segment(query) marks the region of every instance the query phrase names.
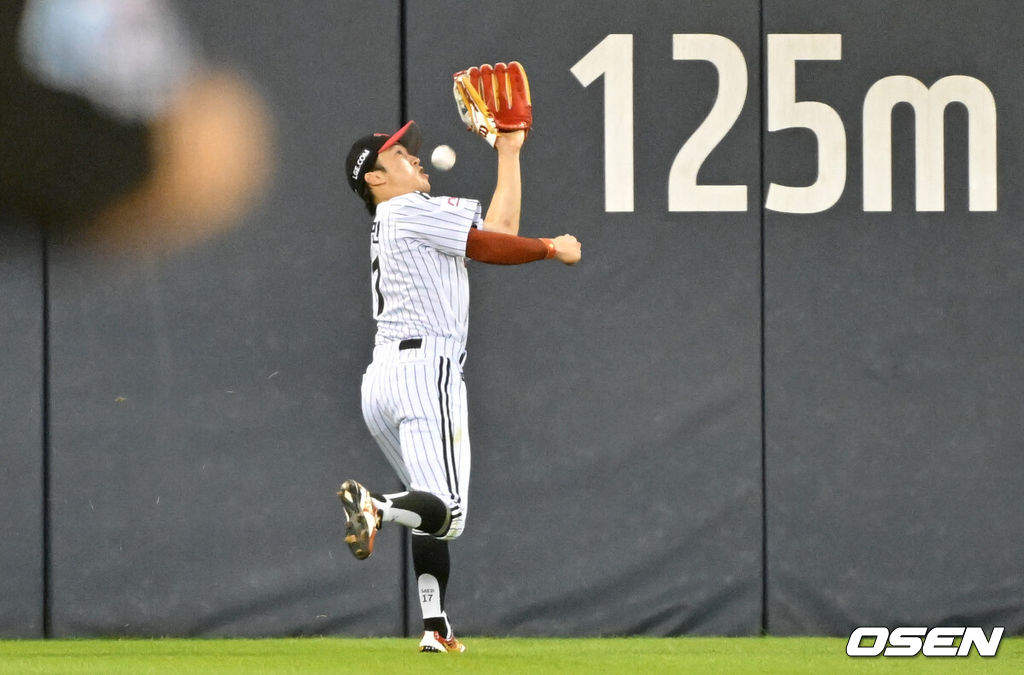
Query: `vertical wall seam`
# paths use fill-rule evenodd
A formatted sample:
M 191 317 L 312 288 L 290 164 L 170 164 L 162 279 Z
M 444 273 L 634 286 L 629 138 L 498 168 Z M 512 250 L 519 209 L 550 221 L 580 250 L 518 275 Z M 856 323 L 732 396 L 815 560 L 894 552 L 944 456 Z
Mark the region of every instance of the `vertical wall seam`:
M 759 196 L 760 230 L 760 356 L 761 412 L 761 480 L 762 594 L 761 634 L 766 635 L 769 629 L 768 560 L 767 485 L 766 385 L 766 243 L 765 170 L 767 129 L 766 125 L 767 83 L 765 5 L 765 0 L 759 2 L 760 102 L 760 190 Z
M 51 541 L 50 482 L 51 439 L 50 428 L 50 306 L 48 253 L 49 240 L 44 228 L 41 240 L 42 330 L 41 341 L 42 348 L 40 417 L 41 423 L 42 540 L 42 567 L 41 571 L 42 599 L 42 631 L 44 639 L 52 637 Z
M 398 11 L 399 65 L 399 120 L 394 128 L 400 128 L 408 120 L 407 88 L 408 76 L 407 39 L 408 35 L 407 24 L 407 0 L 399 0 Z M 411 559 L 411 533 L 403 531 L 401 540 L 400 571 L 399 577 L 401 601 L 401 623 L 403 636 L 411 637 L 411 628 L 410 615 L 412 608 L 410 593 L 412 581 L 410 573 Z

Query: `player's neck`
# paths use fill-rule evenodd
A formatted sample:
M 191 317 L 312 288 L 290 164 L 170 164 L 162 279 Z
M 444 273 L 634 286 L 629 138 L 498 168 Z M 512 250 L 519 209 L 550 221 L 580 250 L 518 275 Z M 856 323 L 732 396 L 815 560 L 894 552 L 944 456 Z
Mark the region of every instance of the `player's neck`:
M 392 199 L 406 195 L 423 191 L 415 189 L 392 190 L 382 189 L 375 192 L 378 206 L 379 205 Z

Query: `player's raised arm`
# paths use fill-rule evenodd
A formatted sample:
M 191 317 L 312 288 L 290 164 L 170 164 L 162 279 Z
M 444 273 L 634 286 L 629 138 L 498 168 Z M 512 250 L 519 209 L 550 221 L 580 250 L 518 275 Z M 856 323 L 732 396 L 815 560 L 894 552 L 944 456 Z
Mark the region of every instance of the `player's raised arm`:
M 525 130 L 511 133 L 502 133 L 498 135 L 494 146 L 498 156 L 497 179 L 496 186 L 483 222 L 486 230 L 513 235 L 518 234 L 520 220 L 522 191 L 521 184 L 520 152 L 525 139 Z
M 581 244 L 574 236 L 567 234 L 551 239 L 519 237 L 522 190 L 520 162 L 520 153 L 527 134 L 532 124 L 532 105 L 528 81 L 524 69 L 519 62 L 486 64 L 456 72 L 453 77 L 453 94 L 459 114 L 467 129 L 483 137 L 498 154 L 498 171 L 496 187 L 483 221 L 483 230 L 472 229 L 467 239 L 466 254 L 470 259 L 493 264 L 521 264 L 551 257 L 571 266 L 581 259 Z

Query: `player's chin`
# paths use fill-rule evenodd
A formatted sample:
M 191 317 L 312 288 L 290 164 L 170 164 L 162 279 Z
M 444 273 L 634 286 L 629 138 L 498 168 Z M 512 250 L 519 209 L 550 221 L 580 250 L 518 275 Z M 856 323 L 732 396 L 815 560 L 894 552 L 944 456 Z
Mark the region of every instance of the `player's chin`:
M 429 175 L 424 172 L 421 176 L 421 191 L 425 192 L 429 192 L 431 188 L 429 179 Z

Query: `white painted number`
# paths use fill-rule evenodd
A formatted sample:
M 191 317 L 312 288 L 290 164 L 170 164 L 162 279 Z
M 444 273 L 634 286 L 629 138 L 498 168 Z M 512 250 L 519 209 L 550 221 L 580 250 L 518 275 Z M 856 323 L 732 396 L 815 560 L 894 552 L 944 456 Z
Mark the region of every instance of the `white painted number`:
M 768 36 L 767 45 L 768 84 L 767 91 L 767 127 L 769 132 L 792 128 L 807 128 L 817 137 L 818 169 L 816 183 L 805 187 L 792 187 L 771 183 L 768 188 L 765 207 L 771 210 L 792 213 L 814 213 L 826 210 L 835 204 L 842 194 L 846 180 L 846 136 L 842 120 L 836 111 L 824 103 L 813 101 L 796 101 L 796 60 L 839 60 L 841 56 L 841 35 L 784 35 L 774 34 Z
M 915 116 L 916 210 L 943 211 L 945 207 L 945 109 L 954 102 L 968 109 L 968 152 L 969 210 L 996 211 L 998 181 L 996 104 L 990 89 L 977 78 L 961 75 L 944 77 L 929 88 L 913 77 L 896 75 L 880 79 L 866 93 L 863 108 L 863 211 L 892 211 L 892 110 L 901 102 L 912 106 Z M 808 129 L 816 138 L 817 172 L 814 183 L 802 187 L 769 183 L 764 207 L 774 211 L 803 214 L 818 213 L 832 208 L 844 194 L 847 176 L 847 141 L 844 123 L 836 109 L 821 101 L 796 100 L 796 64 L 801 60 L 838 61 L 842 59 L 842 36 L 838 34 L 768 34 L 766 58 L 766 104 L 767 130 Z M 746 100 L 748 75 L 745 58 L 737 45 L 723 36 L 708 34 L 674 34 L 673 60 L 703 60 L 715 65 L 719 83 L 715 102 L 702 124 L 690 136 L 677 153 L 668 175 L 668 211 L 744 211 L 748 210 L 746 185 L 698 185 L 699 169 L 737 122 Z M 634 72 L 633 35 L 609 34 L 571 68 L 572 73 L 584 87 L 604 76 L 605 211 L 634 212 Z
M 604 130 L 605 210 L 609 212 L 630 212 L 634 211 L 633 108 L 633 36 L 629 34 L 610 34 L 572 67 L 571 72 L 585 87 L 604 75 Z
M 747 187 L 743 185 L 697 185 L 697 174 L 705 160 L 731 129 L 740 115 L 747 94 L 747 72 L 746 63 L 741 51 L 735 43 L 719 35 L 699 34 L 675 34 L 673 38 L 673 60 L 709 60 L 718 70 L 719 88 L 715 102 L 707 117 L 681 148 L 671 167 L 668 184 L 668 211 L 747 211 Z

